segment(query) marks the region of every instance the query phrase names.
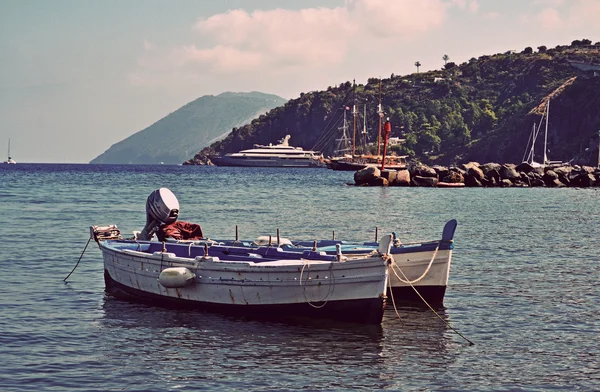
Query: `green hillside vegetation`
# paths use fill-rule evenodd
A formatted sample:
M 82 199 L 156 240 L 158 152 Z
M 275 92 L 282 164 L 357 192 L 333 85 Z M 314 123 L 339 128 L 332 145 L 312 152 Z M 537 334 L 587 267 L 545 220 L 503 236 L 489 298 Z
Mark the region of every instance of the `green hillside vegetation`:
M 121 164 L 157 164 L 161 162 L 168 164 L 179 164 L 201 149 L 218 139 L 223 137 L 234 127 L 249 123 L 252 119 L 273 108 L 284 104 L 286 100 L 278 96 L 256 92 L 248 93 L 237 93 L 227 92 L 216 96 L 203 96 L 189 103 L 148 127 L 113 145 L 105 152 L 90 162 L 96 164 L 100 163 Z
M 367 104 L 367 125 L 371 142 L 376 140 L 378 116 L 376 112 L 380 82 L 383 107 L 393 126 L 392 136 L 405 138 L 404 144 L 390 148 L 399 155 L 409 155 L 411 159 L 430 164 L 453 164 L 472 160 L 483 162 L 521 162 L 533 124 L 540 121 L 546 98 L 551 97 L 548 143 L 549 159 L 596 165 L 600 122 L 600 42 L 594 45 L 588 40 L 578 40 L 567 46 L 528 48 L 519 53 L 513 51 L 475 58 L 458 65 L 441 56 L 445 63 L 442 69 L 403 76 L 391 76 L 382 80 L 373 77 L 364 85 L 355 85 L 348 81 L 322 91 L 305 93 L 245 125 L 234 129 L 226 138 L 209 146 L 196 155 L 195 161 L 217 154 L 223 154 L 250 147 L 255 143 L 271 143 L 290 133 L 292 145 L 312 149 L 316 148 L 329 157 L 332 153 L 345 107 L 357 102 L 361 114 L 363 104 Z M 541 161 L 543 136 L 536 142 L 536 160 Z

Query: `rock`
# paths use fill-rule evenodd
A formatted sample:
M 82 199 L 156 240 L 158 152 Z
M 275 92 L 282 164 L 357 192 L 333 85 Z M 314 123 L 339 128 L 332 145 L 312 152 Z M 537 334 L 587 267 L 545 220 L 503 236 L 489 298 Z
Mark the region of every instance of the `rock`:
M 397 176 L 397 171 L 395 170 L 385 170 L 381 171 L 381 177 L 385 178 L 389 183 L 390 183 L 394 182 Z
M 379 169 L 373 166 L 369 166 L 354 173 L 354 180 L 357 185 L 369 184 L 376 178 L 380 177 L 381 173 Z
M 467 174 L 474 177 L 480 182 L 485 178 L 483 171 L 480 168 L 475 166 L 471 166 L 467 171 Z
M 438 180 L 437 178 L 431 177 L 418 176 L 414 176 L 412 179 L 412 184 L 416 186 L 429 187 L 433 187 L 437 186 Z
M 411 176 L 416 177 L 414 176 L 427 177 L 433 177 L 437 178 L 437 172 L 432 168 L 426 165 L 420 164 L 415 165 L 417 166 L 412 167 L 411 174 Z
M 410 172 L 407 170 L 399 170 L 396 175 L 396 179 L 389 185 L 396 186 L 409 186 L 411 183 L 411 179 Z
M 568 177 L 571 172 L 572 172 L 573 168 L 574 167 L 566 166 L 560 166 L 562 167 L 553 168 L 552 170 L 561 177 L 560 176 Z
M 530 164 L 527 162 L 522 162 L 522 163 L 516 166 L 515 168 L 518 172 L 527 173 L 528 173 L 534 170 L 534 167 Z
M 581 169 L 583 172 L 591 174 L 595 173 L 597 169 L 593 167 L 589 166 L 582 166 Z
M 479 166 L 481 167 L 479 167 L 483 172 L 486 177 L 490 178 L 491 177 L 487 174 L 491 172 L 499 173 L 501 166 L 500 164 L 496 163 L 488 163 L 484 164 Z
M 579 187 L 592 187 L 596 183 L 596 179 L 594 175 L 589 173 L 582 173 L 575 177 L 571 184 L 572 186 Z
M 467 174 L 464 178 L 464 180 L 465 186 L 470 187 L 481 187 L 482 185 L 481 181 L 480 181 L 475 177 L 471 175 Z
M 510 180 L 505 178 L 500 181 L 500 187 L 509 187 L 513 186 L 513 184 Z
M 469 170 L 470 169 L 474 167 L 479 168 L 480 164 L 477 162 L 472 162 L 474 161 L 463 164 L 460 166 L 464 171 L 468 172 Z
M 536 177 L 538 178 L 530 178 L 530 186 L 535 187 L 542 187 L 547 186 L 541 177 Z
M 544 174 L 542 178 L 547 187 L 563 187 L 565 186 L 559 179 L 557 174 L 552 170 L 547 170 L 545 174 Z
M 500 182 L 501 179 L 499 171 L 500 167 L 500 165 L 498 165 L 498 168 L 491 169 L 486 172 L 484 172 L 485 176 L 485 178 L 496 183 L 496 184 Z
M 521 172 L 520 175 L 520 179 L 515 180 L 515 185 L 517 185 L 517 182 L 521 182 L 527 186 L 531 186 L 531 182 L 529 177 L 525 172 Z
M 463 176 L 466 175 L 466 171 L 458 167 L 454 166 L 452 167 L 450 167 L 449 170 L 451 172 L 455 172 L 459 173 Z
M 513 164 L 505 164 L 501 166 L 499 173 L 501 179 L 506 179 L 513 180 L 521 177 L 520 176 L 520 175 L 515 168 L 516 166 Z
M 464 183 L 464 176 L 460 173 L 456 171 L 448 171 L 447 175 L 443 177 L 442 182 L 453 183 Z
M 443 178 L 447 176 L 449 172 L 449 170 L 447 167 L 436 165 L 434 165 L 433 168 L 436 172 L 439 179 Z
M 369 182 L 368 185 L 373 186 L 388 186 L 389 184 L 389 182 L 386 178 L 382 177 L 376 177 Z

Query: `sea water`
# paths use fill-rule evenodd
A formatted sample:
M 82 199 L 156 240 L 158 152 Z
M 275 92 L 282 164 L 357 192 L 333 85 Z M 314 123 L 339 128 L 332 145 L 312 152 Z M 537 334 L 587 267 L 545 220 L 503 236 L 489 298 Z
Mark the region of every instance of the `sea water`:
M 273 169 L 216 167 L 20 164 L 0 166 L 0 391 L 20 391 L 307 390 L 600 390 L 600 224 L 600 191 L 596 189 L 497 189 L 376 188 L 347 186 L 353 173 L 316 169 Z M 180 219 L 198 223 L 209 238 L 234 238 L 236 225 L 243 240 L 268 235 L 307 239 L 332 237 L 367 241 L 393 230 L 403 242 L 440 238 L 445 221 L 458 219 L 451 273 L 444 308 L 439 313 L 449 327 L 428 309 L 409 308 L 387 309 L 381 328 L 321 322 L 292 324 L 224 316 L 210 313 L 167 309 L 120 301 L 104 294 L 102 255 L 93 240 L 66 284 L 62 281 L 76 264 L 89 238 L 89 225 L 117 224 L 126 236 L 144 226 L 146 196 L 159 187 L 171 188 L 180 202 Z M 454 328 L 475 344 L 471 346 L 450 328 Z

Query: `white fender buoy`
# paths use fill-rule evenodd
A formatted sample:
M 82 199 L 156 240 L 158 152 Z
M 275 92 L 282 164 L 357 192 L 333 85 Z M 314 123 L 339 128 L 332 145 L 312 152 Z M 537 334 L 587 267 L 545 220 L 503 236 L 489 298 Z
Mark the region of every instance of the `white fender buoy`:
M 164 269 L 160 274 L 158 280 L 160 284 L 164 287 L 169 288 L 181 288 L 186 286 L 192 283 L 196 275 L 187 268 L 183 267 L 173 267 Z

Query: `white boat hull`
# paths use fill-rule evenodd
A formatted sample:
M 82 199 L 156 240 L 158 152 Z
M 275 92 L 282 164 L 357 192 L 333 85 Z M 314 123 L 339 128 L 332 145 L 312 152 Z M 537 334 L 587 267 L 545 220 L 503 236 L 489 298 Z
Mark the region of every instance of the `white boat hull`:
M 393 295 L 395 300 L 403 302 L 419 303 L 423 303 L 423 299 L 431 305 L 438 306 L 442 306 L 449 277 L 452 254 L 452 249 L 439 250 L 433 259 L 434 251 L 428 251 L 409 253 L 392 254 L 394 261 L 392 264 L 389 279 L 390 281 L 388 295 Z
M 211 160 L 215 165 L 220 166 L 249 167 L 279 167 L 302 168 L 316 167 L 319 166 L 317 161 L 312 158 L 296 158 L 274 157 L 235 157 L 226 156 L 213 158 Z
M 99 244 L 103 254 L 107 292 L 117 295 L 124 294 L 142 299 L 195 307 L 246 313 L 255 315 L 302 316 L 325 318 L 370 324 L 379 324 L 383 316 L 388 275 L 387 262 L 380 256 L 363 258 L 345 262 L 336 262 L 312 260 L 281 260 L 256 263 L 245 261 L 227 261 L 216 258 L 189 258 L 177 257 L 173 254 L 156 252 L 151 254 L 130 250 L 115 249 L 100 240 Z M 159 281 L 159 275 L 166 268 L 186 268 L 195 275 L 192 283 L 183 287 L 166 288 Z

